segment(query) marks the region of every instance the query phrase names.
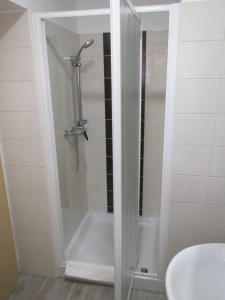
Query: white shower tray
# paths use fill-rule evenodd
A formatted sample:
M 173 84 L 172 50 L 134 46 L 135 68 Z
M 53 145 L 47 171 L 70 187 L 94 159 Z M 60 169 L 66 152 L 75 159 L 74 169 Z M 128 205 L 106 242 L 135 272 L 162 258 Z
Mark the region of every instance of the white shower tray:
M 88 212 L 85 216 L 69 244 L 65 252 L 66 264 L 65 276 L 88 281 L 92 281 L 113 284 L 114 280 L 114 257 L 113 224 L 113 214 L 107 213 L 100 213 Z M 158 218 L 152 218 L 140 217 L 140 227 L 139 256 L 137 270 L 140 273 L 141 268 L 147 268 L 149 276 L 157 272 L 157 264 L 158 230 Z

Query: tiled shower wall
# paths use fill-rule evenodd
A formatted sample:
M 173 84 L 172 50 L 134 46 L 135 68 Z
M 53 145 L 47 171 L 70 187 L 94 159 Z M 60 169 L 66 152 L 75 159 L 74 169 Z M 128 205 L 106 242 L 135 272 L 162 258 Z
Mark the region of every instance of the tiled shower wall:
M 140 215 L 151 217 L 159 217 L 160 211 L 161 184 L 162 162 L 165 102 L 166 75 L 168 40 L 168 30 L 163 31 L 143 31 L 142 36 L 142 103 L 141 126 L 141 158 L 140 163 L 141 167 L 140 174 L 140 189 L 139 210 Z M 112 150 L 112 123 L 111 100 L 111 70 L 110 33 L 103 33 L 104 64 L 105 102 L 105 117 L 106 139 L 107 196 L 107 212 L 113 212 L 113 193 L 112 189 L 113 185 Z
M 41 125 L 35 83 L 34 70 L 32 56 L 32 47 L 30 38 L 28 14 L 16 13 L 0 13 L 0 141 L 1 151 L 8 188 L 8 192 L 13 208 L 13 217 L 18 254 L 21 271 L 40 275 L 55 276 L 55 264 L 53 252 L 53 240 L 51 224 L 51 214 L 49 200 L 46 171 L 41 134 Z
M 73 89 L 72 72 L 71 60 L 65 60 L 64 57 L 69 57 L 76 54 L 80 47 L 80 42 L 79 35 L 54 23 L 45 21 L 47 42 L 48 60 L 50 75 L 50 79 L 52 102 L 54 123 L 56 147 L 58 167 L 62 213 L 62 217 L 64 234 L 64 243 L 66 248 L 78 227 L 81 221 L 88 209 L 86 179 L 86 172 L 85 141 L 83 136 L 79 136 L 77 140 L 73 137 L 64 137 L 64 130 L 69 128 L 74 125 L 74 122 L 78 120 L 77 93 L 73 93 Z M 74 108 L 73 97 L 75 98 L 75 106 Z
M 225 1 L 194 1 L 181 4 L 180 14 L 179 47 L 176 97 L 174 137 L 174 150 L 172 184 L 170 204 L 169 251 L 168 259 L 178 251 L 193 244 L 209 242 L 225 242 L 225 17 Z
M 144 105 L 144 119 L 142 119 L 142 125 L 144 128 L 144 149 L 143 157 L 144 161 L 143 172 L 143 207 L 142 212 L 143 216 L 152 217 L 159 217 L 160 213 L 161 197 L 161 186 L 162 170 L 164 127 L 165 103 L 166 80 L 167 64 L 168 38 L 168 33 L 167 29 L 162 31 L 146 31 L 146 44 L 145 89 L 145 99 L 142 99 L 142 105 Z
M 80 46 L 87 40 L 94 39 L 94 44 L 90 47 L 83 50 L 81 62 L 82 63 L 81 70 L 81 76 L 82 96 L 84 112 L 84 116 L 87 121 L 87 132 L 89 140 L 85 144 L 87 171 L 87 184 L 88 206 L 89 211 L 106 212 L 107 210 L 106 172 L 106 151 L 105 147 L 106 143 L 105 116 L 104 85 L 104 74 L 103 51 L 103 33 L 95 33 L 93 34 L 80 34 Z

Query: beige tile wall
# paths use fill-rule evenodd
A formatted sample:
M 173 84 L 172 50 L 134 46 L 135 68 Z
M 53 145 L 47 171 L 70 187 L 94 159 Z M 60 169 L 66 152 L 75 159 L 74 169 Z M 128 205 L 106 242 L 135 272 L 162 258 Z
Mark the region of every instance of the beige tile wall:
M 169 248 L 168 255 L 169 259 L 178 251 L 186 247 L 197 243 L 216 242 L 225 242 L 225 117 L 224 113 L 225 95 L 224 75 L 225 45 L 225 5 L 224 1 L 198 1 L 181 4 L 180 15 L 179 50 L 175 115 L 173 169 L 170 209 Z
M 41 135 L 41 127 L 35 85 L 31 42 L 30 38 L 28 14 L 14 13 L 9 14 L 0 14 L 0 142 L 1 150 L 8 187 L 9 196 L 12 203 L 12 207 L 16 240 L 18 245 L 18 254 L 21 270 L 25 272 L 41 275 L 51 276 L 55 275 L 53 244 L 50 210 L 45 163 L 43 156 L 43 151 Z

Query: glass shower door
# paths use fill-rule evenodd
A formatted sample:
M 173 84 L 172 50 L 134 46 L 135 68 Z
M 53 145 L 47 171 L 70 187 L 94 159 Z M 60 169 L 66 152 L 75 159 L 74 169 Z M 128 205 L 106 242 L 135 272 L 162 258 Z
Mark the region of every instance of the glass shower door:
M 132 285 L 133 272 L 136 268 L 138 253 L 138 213 L 139 191 L 139 175 L 140 113 L 140 62 L 141 28 L 140 22 L 133 7 L 125 0 L 111 1 L 112 15 L 112 79 L 113 88 L 112 93 L 113 97 L 112 101 L 113 107 L 113 133 L 115 142 L 113 146 L 114 154 L 114 192 L 115 214 L 115 251 L 116 255 L 115 264 L 115 300 L 128 299 Z

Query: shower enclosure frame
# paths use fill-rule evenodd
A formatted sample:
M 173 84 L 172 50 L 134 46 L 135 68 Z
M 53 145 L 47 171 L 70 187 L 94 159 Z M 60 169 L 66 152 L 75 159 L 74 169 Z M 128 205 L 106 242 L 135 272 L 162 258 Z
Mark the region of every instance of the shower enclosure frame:
M 55 270 L 56 276 L 63 276 L 64 266 L 63 264 L 64 258 L 62 220 L 60 201 L 59 182 L 57 165 L 56 148 L 54 133 L 54 129 L 53 114 L 51 102 L 51 92 L 45 34 L 45 27 L 43 21 L 44 19 L 88 16 L 101 16 L 106 15 L 111 16 L 111 9 L 91 9 L 89 10 L 63 11 L 58 12 L 38 13 L 33 13 L 31 18 L 32 32 L 32 37 L 34 45 L 34 54 L 36 70 L 37 87 L 39 94 L 42 130 L 42 136 L 44 147 L 44 154 L 47 168 L 48 182 L 48 189 L 50 197 L 51 215 L 51 221 L 54 243 L 54 254 L 56 263 Z M 135 271 L 133 286 L 134 288 L 155 291 L 164 291 L 164 277 L 167 264 L 167 253 L 169 217 L 169 197 L 171 185 L 171 173 L 173 129 L 173 122 L 175 95 L 176 68 L 178 41 L 179 3 L 166 5 L 139 6 L 135 8 L 138 13 L 161 12 L 169 12 L 169 18 L 168 56 L 167 69 L 166 97 L 165 112 L 164 135 L 163 165 L 162 176 L 160 221 L 159 238 L 159 271 L 156 277 L 141 273 Z M 114 213 L 114 225 L 121 220 Z M 113 201 L 117 201 L 116 196 Z M 115 256 L 117 255 L 115 250 Z

